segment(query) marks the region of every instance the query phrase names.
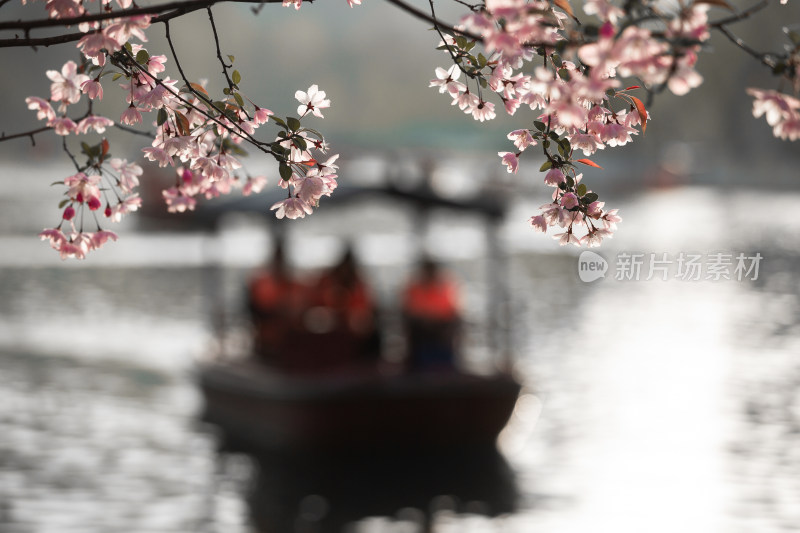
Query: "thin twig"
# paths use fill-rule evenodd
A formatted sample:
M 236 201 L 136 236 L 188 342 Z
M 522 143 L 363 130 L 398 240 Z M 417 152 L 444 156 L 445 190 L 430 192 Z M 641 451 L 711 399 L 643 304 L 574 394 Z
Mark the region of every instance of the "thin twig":
M 123 10 L 111 11 L 92 14 L 85 14 L 73 17 L 40 19 L 25 21 L 21 20 L 0 22 L 0 30 L 28 30 L 48 27 L 71 26 L 86 22 L 101 21 L 110 19 L 130 17 L 140 15 L 164 14 L 175 11 L 185 14 L 211 6 L 215 4 L 224 2 L 247 3 L 276 3 L 282 0 L 182 0 L 163 4 L 141 7 L 135 7 Z M 154 20 L 155 23 L 161 20 Z M 312 2 L 314 0 L 305 0 Z
M 114 126 L 118 129 L 125 132 L 150 138 L 151 138 L 155 135 L 152 132 L 140 130 L 123 125 L 119 123 L 115 122 Z
M 745 20 L 755 13 L 767 7 L 770 0 L 761 0 L 761 1 L 747 9 L 737 14 L 732 15 L 723 19 L 709 23 L 709 26 L 719 28 L 726 25 Z
M 735 36 L 726 26 L 723 25 L 715 27 L 732 42 L 741 49 L 758 60 L 767 67 L 774 68 L 775 66 L 775 62 L 769 58 L 770 54 L 760 53 L 748 45 L 740 37 Z
M 66 142 L 66 136 L 62 137 L 62 145 L 63 149 L 67 154 L 78 172 L 80 172 L 83 170 L 77 162 L 77 161 L 74 156 L 68 148 Z
M 0 142 L 2 142 L 18 138 L 26 137 L 30 138 L 33 146 L 36 145 L 34 136 L 39 133 L 42 133 L 51 129 L 48 125 L 31 131 L 8 135 L 3 132 L 0 136 Z

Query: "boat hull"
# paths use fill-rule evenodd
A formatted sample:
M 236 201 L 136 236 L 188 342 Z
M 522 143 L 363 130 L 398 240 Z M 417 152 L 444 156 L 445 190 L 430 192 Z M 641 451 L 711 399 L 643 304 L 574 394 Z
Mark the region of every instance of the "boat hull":
M 200 370 L 199 379 L 205 402 L 203 419 L 221 427 L 228 443 L 245 447 L 340 450 L 377 447 L 411 449 L 429 449 L 453 446 L 493 446 L 497 436 L 509 419 L 520 391 L 520 385 L 509 376 L 478 376 L 458 373 L 414 374 L 388 377 L 376 374 L 329 376 L 286 376 L 252 365 L 213 365 Z

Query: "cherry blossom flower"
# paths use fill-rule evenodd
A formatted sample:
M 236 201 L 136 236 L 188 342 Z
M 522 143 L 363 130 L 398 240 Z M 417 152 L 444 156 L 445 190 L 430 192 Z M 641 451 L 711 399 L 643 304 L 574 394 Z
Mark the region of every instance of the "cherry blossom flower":
M 507 165 L 507 172 L 516 174 L 517 172 L 519 163 L 518 158 L 518 154 L 511 152 L 498 152 L 498 154 L 501 158 L 503 164 Z
M 106 128 L 114 125 L 114 122 L 105 117 L 94 115 L 90 115 L 79 122 L 76 127 L 76 132 L 82 134 L 87 134 L 90 128 L 92 129 L 97 133 L 101 134 L 105 132 Z
M 95 99 L 102 100 L 103 96 L 103 90 L 102 86 L 99 82 L 99 78 L 93 79 L 95 80 L 90 79 L 85 81 L 81 84 L 81 91 L 89 97 L 89 99 Z
M 40 120 L 46 119 L 51 120 L 56 116 L 55 112 L 49 102 L 39 97 L 28 97 L 25 101 L 28 107 L 28 109 L 37 111 L 37 119 Z
M 86 75 L 77 73 L 77 64 L 73 61 L 67 61 L 63 66 L 61 72 L 50 70 L 46 71 L 47 77 L 53 82 L 51 86 L 51 100 L 71 104 L 77 103 L 80 100 L 81 94 L 80 86 L 90 78 Z
M 248 196 L 251 194 L 257 194 L 263 190 L 267 183 L 267 178 L 262 175 L 258 175 L 260 176 L 250 177 L 249 175 L 243 187 L 242 192 L 243 196 Z
M 548 225 L 545 219 L 541 214 L 536 216 L 532 216 L 529 220 L 530 225 L 537 231 L 544 233 L 546 233 Z
M 51 127 L 57 135 L 64 136 L 68 135 L 75 132 L 77 128 L 76 122 L 67 117 L 55 117 L 48 121 L 47 126 Z
M 566 209 L 571 209 L 578 206 L 578 198 L 574 193 L 570 192 L 563 195 L 561 201 L 561 205 Z
M 127 193 L 132 192 L 133 189 L 139 185 L 139 179 L 138 177 L 142 175 L 143 169 L 137 164 L 132 162 L 128 163 L 126 159 L 113 158 L 109 162 L 110 167 L 115 170 L 118 175 L 118 185 L 122 191 Z
M 142 118 L 141 114 L 137 108 L 131 103 L 131 104 L 121 116 L 120 121 L 125 124 L 130 125 L 134 125 L 141 122 Z
M 312 209 L 306 202 L 299 198 L 291 197 L 278 202 L 272 205 L 271 210 L 276 210 L 276 218 L 281 219 L 285 217 L 291 219 L 304 218 L 306 214 L 312 214 Z
M 455 64 L 446 70 L 440 67 L 435 68 L 436 79 L 430 81 L 429 87 L 439 87 L 439 93 L 449 92 L 452 95 L 456 95 L 466 90 L 466 86 L 462 83 L 457 81 L 460 76 L 462 70 Z
M 318 86 L 315 84 L 310 86 L 307 92 L 299 91 L 295 92 L 295 97 L 302 105 L 298 106 L 297 111 L 300 116 L 304 116 L 309 112 L 318 117 L 323 118 L 322 113 L 318 110 L 330 107 L 330 100 L 326 98 L 326 93 L 323 91 L 319 91 Z

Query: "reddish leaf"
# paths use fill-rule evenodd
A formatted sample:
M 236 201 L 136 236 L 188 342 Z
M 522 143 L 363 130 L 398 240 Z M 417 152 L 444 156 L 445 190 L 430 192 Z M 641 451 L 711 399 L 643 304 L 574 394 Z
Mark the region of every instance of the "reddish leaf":
M 636 89 L 642 88 L 640 86 L 636 85 L 628 87 L 625 89 L 624 90 L 626 91 Z
M 716 6 L 724 8 L 729 10 L 735 13 L 735 10 L 727 1 L 723 0 L 695 0 L 694 4 L 707 4 Z
M 318 162 L 314 159 L 313 158 L 307 161 L 302 161 L 301 163 L 304 165 L 311 167 L 317 164 Z
M 552 3 L 561 9 L 574 19 L 575 17 L 571 6 L 567 0 L 552 0 Z
M 633 102 L 641 119 L 642 127 L 642 131 L 643 135 L 646 131 L 647 123 L 647 112 L 643 102 L 639 99 L 633 96 L 628 95 L 633 101 Z
M 101 159 L 104 159 L 109 150 L 109 145 L 108 140 L 104 138 L 102 142 L 102 148 Z
M 180 112 L 175 110 L 175 116 L 179 132 L 182 136 L 186 136 L 190 134 L 188 118 Z
M 205 88 L 204 88 L 200 85 L 196 83 L 190 83 L 190 86 L 196 91 L 204 95 L 205 97 L 210 99 L 210 97 L 208 93 Z
M 576 162 L 581 163 L 586 165 L 589 166 L 602 169 L 604 167 L 602 167 L 589 159 L 585 158 L 584 159 L 580 159 Z

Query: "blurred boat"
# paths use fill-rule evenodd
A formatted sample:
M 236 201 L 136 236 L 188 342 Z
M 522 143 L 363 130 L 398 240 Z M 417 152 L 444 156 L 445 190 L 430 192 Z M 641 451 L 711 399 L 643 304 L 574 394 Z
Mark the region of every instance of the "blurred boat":
M 316 372 L 288 372 L 275 369 L 249 358 L 237 362 L 212 364 L 198 370 L 198 380 L 205 402 L 204 419 L 221 427 L 228 444 L 263 449 L 364 449 L 375 446 L 400 449 L 434 449 L 452 446 L 494 448 L 496 438 L 509 419 L 521 389 L 520 384 L 507 373 L 488 376 L 462 373 L 455 370 L 443 372 L 380 372 L 382 366 L 374 363 L 336 369 L 336 352 L 344 349 L 341 342 L 319 335 L 301 351 L 315 361 Z M 401 175 L 377 187 L 340 186 L 336 193 L 336 207 L 358 206 L 360 202 L 386 201 L 407 206 L 411 217 L 419 226 L 419 236 L 430 212 L 445 209 L 485 219 L 487 231 L 497 233 L 505 213 L 505 202 L 491 190 L 481 191 L 472 198 L 448 198 L 435 191 L 428 180 L 410 187 L 401 186 L 405 181 Z M 503 285 L 507 268 L 498 235 L 489 238 L 489 316 L 496 317 L 509 292 Z M 231 212 L 265 213 L 263 199 L 251 197 L 225 203 L 219 202 L 198 209 L 195 215 L 210 227 L 218 227 L 221 218 Z M 496 339 L 492 350 L 501 358 L 498 367 L 511 369 L 510 347 L 497 322 L 489 326 Z
M 493 447 L 496 438 L 511 416 L 521 387 L 512 377 L 503 374 L 483 376 L 454 372 L 384 375 L 369 369 L 340 373 L 316 375 L 288 375 L 249 360 L 235 363 L 210 365 L 199 371 L 199 381 L 205 402 L 204 420 L 218 425 L 224 432 L 226 443 L 238 448 L 324 450 L 365 449 L 375 447 L 405 449 L 444 449 L 448 447 Z

